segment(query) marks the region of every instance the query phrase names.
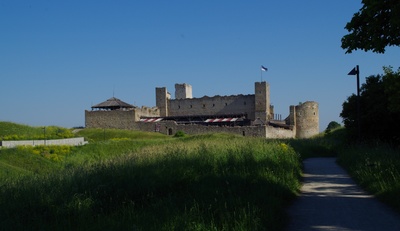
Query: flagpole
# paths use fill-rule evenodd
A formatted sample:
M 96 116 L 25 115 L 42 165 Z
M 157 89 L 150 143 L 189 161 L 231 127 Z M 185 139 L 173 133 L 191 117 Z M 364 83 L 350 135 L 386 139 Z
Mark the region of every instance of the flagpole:
M 261 83 L 263 78 L 262 77 L 262 73 L 263 71 L 260 67 L 261 80 Z

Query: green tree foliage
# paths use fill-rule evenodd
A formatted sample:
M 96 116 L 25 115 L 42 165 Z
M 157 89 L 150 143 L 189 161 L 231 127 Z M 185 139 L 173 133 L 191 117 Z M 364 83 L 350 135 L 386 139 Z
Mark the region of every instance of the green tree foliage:
M 383 77 L 385 88 L 385 93 L 389 96 L 388 101 L 388 107 L 389 111 L 395 113 L 399 113 L 400 111 L 400 67 L 397 71 L 397 72 L 393 71 L 391 67 L 384 67 L 385 76 Z
M 400 139 L 398 132 L 400 128 L 400 124 L 398 120 L 400 117 L 399 103 L 400 95 L 400 68 L 397 72 L 393 71 L 391 67 L 384 67 L 385 74 L 383 76 L 379 75 L 366 77 L 366 83 L 361 86 L 360 91 L 360 96 L 361 114 L 360 118 L 361 134 L 364 139 L 375 139 L 389 141 L 399 141 Z M 356 137 L 358 124 L 357 117 L 357 96 L 353 93 L 343 104 L 342 111 L 340 115 L 343 119 L 344 125 L 354 137 Z
M 331 132 L 331 131 L 341 127 L 341 126 L 338 122 L 334 121 L 331 121 L 328 125 L 325 131 L 326 134 L 327 132 L 327 134 Z
M 342 127 L 341 126 L 338 122 L 334 121 L 331 121 L 328 125 L 326 130 L 330 129 L 331 130 L 338 128 Z
M 355 13 L 351 21 L 347 23 L 345 27 L 350 33 L 346 35 L 342 38 L 342 48 L 346 50 L 346 53 L 350 53 L 355 50 L 360 49 L 366 51 L 372 50 L 373 52 L 380 53 L 384 53 L 386 46 L 400 46 L 400 0 L 362 0 L 363 5 L 359 12 Z

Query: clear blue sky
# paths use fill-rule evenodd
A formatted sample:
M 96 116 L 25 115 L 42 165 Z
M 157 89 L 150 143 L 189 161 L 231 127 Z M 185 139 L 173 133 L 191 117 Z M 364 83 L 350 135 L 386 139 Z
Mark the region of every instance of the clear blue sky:
M 339 116 L 344 101 L 356 91 L 356 77 L 346 75 L 356 64 L 360 65 L 361 83 L 365 82 L 365 77 L 382 73 L 382 67 L 390 65 L 397 69 L 399 65 L 400 47 L 388 48 L 386 54 L 358 51 L 347 55 L 341 47 L 341 37 L 348 32 L 343 27 L 361 7 L 361 1 L 349 0 L 324 1 L 316 0 L 305 1 L 287 0 L 278 1 L 250 0 L 213 1 L 209 0 L 130 1 L 126 0 L 114 1 L 96 0 L 84 1 L 0 0 L 0 121 L 8 121 L 37 126 L 57 125 L 65 127 L 84 126 L 84 110 L 90 110 L 91 106 L 114 96 L 137 106 L 155 106 L 155 87 L 167 87 L 174 96 L 174 83 L 187 83 L 192 85 L 194 97 L 221 95 L 254 94 L 254 82 L 261 81 L 260 66 L 268 67 L 268 72 L 263 72 L 263 79 L 270 83 L 271 99 L 276 113 L 286 117 L 289 113 L 289 106 L 308 101 L 319 101 L 320 130 L 324 130 L 330 121 L 343 122 Z

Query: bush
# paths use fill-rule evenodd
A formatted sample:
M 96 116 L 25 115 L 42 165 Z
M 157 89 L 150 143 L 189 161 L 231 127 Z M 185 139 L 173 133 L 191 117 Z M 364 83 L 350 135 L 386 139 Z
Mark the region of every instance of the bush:
M 180 130 L 176 132 L 174 136 L 175 137 L 184 137 L 187 135 L 182 131 Z

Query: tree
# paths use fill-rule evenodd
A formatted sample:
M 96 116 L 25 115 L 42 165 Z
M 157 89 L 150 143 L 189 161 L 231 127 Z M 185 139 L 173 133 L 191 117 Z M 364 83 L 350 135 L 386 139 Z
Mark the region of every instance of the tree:
M 341 126 L 338 122 L 334 121 L 331 121 L 328 125 L 326 129 L 327 131 L 328 129 L 331 130 L 336 129 L 341 127 Z
M 398 68 L 397 72 L 394 72 L 391 67 L 384 67 L 384 69 L 385 75 L 383 80 L 385 85 L 385 93 L 389 96 L 388 101 L 388 107 L 389 111 L 394 113 L 399 112 L 400 112 L 400 68 Z
M 338 122 L 334 121 L 331 121 L 328 125 L 325 131 L 326 134 L 329 134 L 331 131 L 341 127 L 341 126 Z
M 385 74 L 383 75 L 370 76 L 366 78 L 366 82 L 361 86 L 360 93 L 361 115 L 360 120 L 361 130 L 361 134 L 364 139 L 375 139 L 395 142 L 399 141 L 400 137 L 398 134 L 400 127 L 400 121 L 397 119 L 400 118 L 400 109 L 398 105 L 400 98 L 400 70 L 395 72 L 389 67 L 384 67 Z M 343 119 L 344 124 L 350 133 L 351 136 L 356 137 L 357 131 L 357 96 L 353 94 L 343 104 L 343 108 L 340 115 Z
M 380 53 L 384 53 L 387 46 L 400 46 L 400 0 L 362 0 L 363 5 L 359 12 L 355 13 L 351 21 L 347 23 L 345 27 L 350 33 L 346 35 L 342 38 L 342 43 L 341 47 L 346 50 L 346 53 L 350 53 L 355 50 L 360 49 L 366 51 L 372 50 L 373 52 Z

